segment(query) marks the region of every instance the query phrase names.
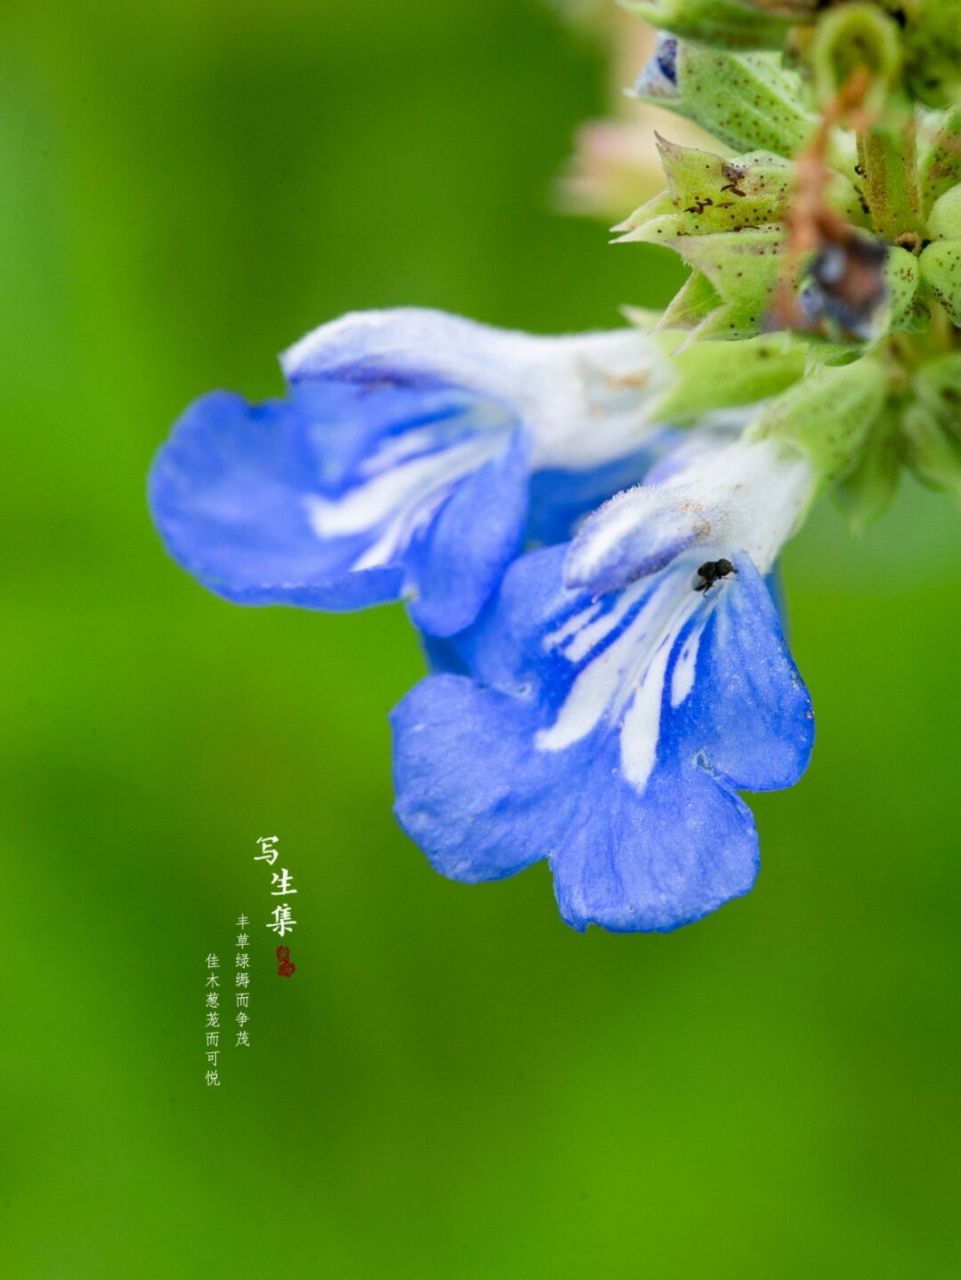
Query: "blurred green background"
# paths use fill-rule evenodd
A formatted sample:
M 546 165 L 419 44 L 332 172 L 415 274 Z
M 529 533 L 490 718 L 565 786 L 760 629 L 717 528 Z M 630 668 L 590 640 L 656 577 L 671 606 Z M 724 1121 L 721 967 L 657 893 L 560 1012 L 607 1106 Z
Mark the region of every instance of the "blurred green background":
M 3 772 L 6 893 L 1 1271 L 33 1280 L 189 1277 L 504 1280 L 596 1277 L 952 1277 L 959 1274 L 959 894 L 961 523 L 952 503 L 911 490 L 882 525 L 855 544 L 826 510 L 786 556 L 794 645 L 819 713 L 819 748 L 800 787 L 756 802 L 765 862 L 756 892 L 671 937 L 576 936 L 558 921 L 546 868 L 493 886 L 466 888 L 439 879 L 392 822 L 386 713 L 422 668 L 400 608 L 346 618 L 232 607 L 207 594 L 166 559 L 145 514 L 144 478 L 152 453 L 185 403 L 214 385 L 263 397 L 281 387 L 273 354 L 314 325 L 348 309 L 416 302 L 545 332 L 614 324 L 617 304 L 661 302 L 676 275 L 669 259 L 607 245 L 603 227 L 555 214 L 550 190 L 576 124 L 604 107 L 604 58 L 535 0 L 164 0 L 6 6 L 0 20 L 0 263 L 4 416 L 7 428 Z M 256 836 L 275 833 L 299 887 L 291 982 L 273 976 L 271 933 L 254 927 L 250 1051 L 224 1050 L 219 1090 L 203 1086 L 204 956 L 216 950 L 230 967 L 236 915 L 267 921 L 266 867 L 252 861 Z

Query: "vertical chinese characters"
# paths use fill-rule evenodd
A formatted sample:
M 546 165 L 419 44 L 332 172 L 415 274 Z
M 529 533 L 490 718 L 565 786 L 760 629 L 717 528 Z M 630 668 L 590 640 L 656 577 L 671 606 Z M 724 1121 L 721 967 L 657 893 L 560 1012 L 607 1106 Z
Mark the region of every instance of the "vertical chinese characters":
M 279 938 L 283 938 L 293 930 L 297 923 L 290 903 L 282 902 L 273 907 L 270 920 L 265 925 Z M 272 871 L 270 896 L 286 898 L 299 892 L 293 886 L 294 878 L 288 868 L 282 866 L 280 871 Z M 277 861 L 279 854 L 277 835 L 258 838 L 257 843 L 261 851 L 254 857 L 254 861 L 264 861 L 272 868 Z M 297 967 L 291 962 L 289 947 L 278 947 L 276 954 L 280 964 L 278 975 L 286 977 L 291 977 Z
M 235 920 L 239 931 L 236 939 L 235 968 L 235 999 L 236 1009 L 235 1020 L 237 1024 L 235 1047 L 250 1047 L 248 1024 L 250 1018 L 248 1013 L 250 980 L 249 969 L 249 936 L 245 931 L 250 919 L 242 914 Z
M 207 1068 L 205 1074 L 205 1084 L 209 1087 L 219 1087 L 220 1083 L 218 1062 L 219 1056 L 219 1044 L 220 1016 L 219 1012 L 220 996 L 219 991 L 220 983 L 216 971 L 220 966 L 219 956 L 212 953 L 207 956 L 206 963 L 208 974 L 205 984 L 206 990 L 205 1000 L 206 1022 L 206 1054 Z

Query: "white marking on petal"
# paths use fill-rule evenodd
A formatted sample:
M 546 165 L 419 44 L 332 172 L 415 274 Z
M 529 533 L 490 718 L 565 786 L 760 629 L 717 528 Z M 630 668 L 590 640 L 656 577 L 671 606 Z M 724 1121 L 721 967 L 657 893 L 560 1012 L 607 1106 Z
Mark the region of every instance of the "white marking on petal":
M 366 476 L 376 475 L 416 457 L 435 452 L 444 447 L 436 427 L 432 426 L 407 430 L 393 438 L 385 438 L 378 446 L 375 453 L 362 459 L 359 463 L 357 469 L 360 474 Z
M 630 655 L 630 647 L 635 641 L 639 622 L 635 621 L 621 637 L 590 662 L 576 677 L 553 725 L 549 728 L 540 730 L 535 737 L 535 745 L 539 750 L 554 751 L 566 749 L 587 735 L 600 720 L 615 697 Z
M 707 618 L 697 623 L 687 638 L 677 660 L 672 674 L 671 695 L 671 706 L 675 709 L 681 705 L 691 693 L 694 683 L 697 659 L 701 640 Z M 718 589 L 717 584 L 714 589 Z
M 676 634 L 664 635 L 653 657 L 641 678 L 640 684 L 624 716 L 620 731 L 620 749 L 621 763 L 625 776 L 642 794 L 656 760 L 659 741 L 665 674 Z
M 576 612 L 565 622 L 555 630 L 546 634 L 543 639 L 543 648 L 548 651 L 561 645 L 580 630 L 587 622 L 591 621 L 602 607 L 602 601 L 596 600 L 585 608 Z
M 616 629 L 644 592 L 650 589 L 649 583 L 638 583 L 623 592 L 615 605 L 568 640 L 564 648 L 564 656 L 573 663 L 579 662 L 597 647 L 606 636 Z
M 375 538 L 354 563 L 353 569 L 364 569 L 388 563 L 407 545 L 416 530 L 428 522 L 453 485 L 491 459 L 503 445 L 504 436 L 473 436 L 452 445 L 421 454 L 399 465 L 378 467 L 380 452 L 372 459 L 372 478 L 348 490 L 337 500 L 306 494 L 304 501 L 311 526 L 318 539 L 331 539 L 369 532 Z

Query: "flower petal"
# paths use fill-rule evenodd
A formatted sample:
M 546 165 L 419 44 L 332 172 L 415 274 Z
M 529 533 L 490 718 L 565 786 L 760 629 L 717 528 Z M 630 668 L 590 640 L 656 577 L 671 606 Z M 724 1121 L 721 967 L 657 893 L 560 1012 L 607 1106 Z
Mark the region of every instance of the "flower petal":
M 560 913 L 567 923 L 580 930 L 594 923 L 612 931 L 669 931 L 697 920 L 753 887 L 759 865 L 757 833 L 749 808 L 734 794 L 717 786 L 704 771 L 690 765 L 656 769 L 641 796 L 618 776 L 614 754 L 601 755 L 591 760 L 589 776 L 576 780 L 572 768 L 570 784 L 590 796 L 580 803 L 579 821 L 572 823 L 551 861 Z
M 639 485 L 615 495 L 590 516 L 572 542 L 566 565 L 565 577 L 568 585 L 603 592 L 621 588 L 662 568 L 710 532 L 710 526 L 681 507 L 664 502 L 659 488 Z
M 508 564 L 520 551 L 527 506 L 527 444 L 518 431 L 504 453 L 461 481 L 413 547 L 407 563 L 420 591 L 410 608 L 412 620 L 425 632 L 438 636 L 449 636 L 469 626 L 495 588 Z
M 170 554 L 209 589 L 234 602 L 257 605 L 283 603 L 323 609 L 353 608 L 398 598 L 404 577 L 397 565 L 382 565 L 349 578 L 349 565 L 362 553 L 366 540 L 362 533 L 327 541 L 318 538 L 311 525 L 306 499 L 319 488 L 318 460 L 299 413 L 284 401 L 250 406 L 238 395 L 215 391 L 188 408 L 154 462 L 148 485 L 152 515 Z
M 445 675 L 424 679 L 394 710 L 396 814 L 403 829 L 426 853 L 434 868 L 454 880 L 475 882 L 506 877 L 547 856 L 551 862 L 560 912 L 567 923 L 580 930 L 593 923 L 615 931 L 666 931 L 697 919 L 751 888 L 758 868 L 757 836 L 749 809 L 692 762 L 658 769 L 641 798 L 618 769 L 616 742 L 598 735 L 557 756 L 531 750 L 537 710 L 497 691 L 481 689 L 463 676 Z
M 775 790 L 795 785 L 807 767 L 814 743 L 814 717 L 809 694 L 788 650 L 777 611 L 768 589 L 748 558 L 736 555 L 737 580 L 729 584 L 705 631 L 699 657 L 693 693 L 678 732 L 687 739 L 692 750 L 700 751 L 706 766 L 738 788 L 751 791 Z
M 530 485 L 530 507 L 527 532 L 529 539 L 536 544 L 548 546 L 567 541 L 576 533 L 584 520 L 612 495 L 648 480 L 651 469 L 672 450 L 678 440 L 678 433 L 670 428 L 664 428 L 651 434 L 643 447 L 605 464 L 585 470 L 544 469 L 532 473 Z
M 443 674 L 423 679 L 391 713 L 394 742 L 395 813 L 403 829 L 424 850 L 435 869 L 452 879 L 473 882 L 504 878 L 543 858 L 543 840 L 559 839 L 565 821 L 564 804 L 551 806 L 553 781 L 548 763 L 531 756 L 529 711 L 504 694 L 483 690 L 463 676 Z M 526 781 L 523 787 L 516 786 L 520 776 Z
M 390 385 L 334 382 L 315 386 L 291 399 L 254 406 L 229 393 L 213 393 L 189 408 L 155 462 L 150 481 L 151 511 L 172 556 L 208 587 L 233 601 L 249 604 L 283 603 L 323 609 L 353 609 L 419 592 L 423 626 L 438 624 L 446 634 L 470 623 L 518 545 L 526 507 L 526 448 L 506 418 L 492 418 L 476 400 L 455 389 L 414 390 Z

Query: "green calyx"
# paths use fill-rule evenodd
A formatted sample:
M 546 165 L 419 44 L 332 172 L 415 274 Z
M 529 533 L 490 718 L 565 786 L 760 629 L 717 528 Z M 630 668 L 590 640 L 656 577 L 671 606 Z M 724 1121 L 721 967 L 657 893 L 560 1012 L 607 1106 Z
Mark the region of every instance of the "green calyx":
M 918 293 L 920 270 L 918 258 L 906 250 L 896 246 L 889 248 L 883 270 L 886 296 L 886 307 L 881 326 L 885 332 L 913 331 L 923 328 L 928 321 L 929 313 Z
M 779 55 L 764 53 L 739 55 L 680 41 L 667 50 L 667 54 L 648 67 L 635 88 L 638 99 L 661 106 L 690 119 L 735 150 L 765 150 L 790 157 L 807 142 L 815 123 L 815 117 L 802 103 L 801 83 L 797 75 L 785 68 Z
M 708 341 L 685 345 L 683 333 L 661 331 L 673 377 L 671 384 L 658 403 L 657 416 L 662 420 L 678 425 L 694 424 L 713 411 L 750 405 L 777 395 L 801 379 L 808 365 L 807 345 L 790 334 L 771 334 L 753 338 L 738 344 L 736 361 L 731 361 L 731 347 L 726 341 Z
M 887 398 L 887 382 L 884 365 L 871 357 L 864 357 L 845 365 L 816 364 L 812 360 L 804 377 L 765 406 L 748 429 L 748 435 L 755 439 L 776 439 L 803 452 L 811 462 L 823 487 L 855 469 L 875 425 L 884 411 Z
M 790 188 L 790 165 L 771 153 L 758 153 L 730 160 L 693 148 L 683 148 L 660 139 L 658 144 L 668 183 L 667 191 L 641 208 L 617 228 L 620 243 L 637 241 L 661 244 L 678 252 L 693 269 L 692 285 L 678 297 L 665 315 L 664 327 L 696 330 L 698 337 L 742 338 L 757 334 L 777 281 L 784 234 L 779 218 Z
M 667 37 L 638 85 L 638 95 L 694 120 L 740 154 L 733 156 L 659 142 L 668 188 L 616 228 L 621 241 L 660 243 L 681 255 L 693 273 L 666 312 L 665 325 L 690 330 L 695 338 L 739 340 L 778 328 L 863 346 L 896 332 L 923 330 L 934 309 L 942 309 L 955 325 L 961 323 L 961 101 L 936 114 L 913 104 L 919 31 L 942 30 L 926 4 L 843 3 L 811 6 L 767 5 L 731 0 L 731 11 L 794 22 L 793 66 L 777 53 L 738 53 L 708 46 L 707 28 L 699 27 L 699 43 Z M 706 13 L 731 20 L 726 7 L 666 0 L 655 7 L 659 20 L 706 21 Z
M 902 458 L 899 438 L 901 417 L 894 407 L 887 404 L 873 421 L 869 428 L 858 455 L 850 468 L 837 482 L 833 491 L 836 502 L 847 515 L 852 532 L 859 533 L 868 525 L 884 514 L 896 494 L 901 472 Z
M 961 327 L 961 239 L 946 239 L 932 243 L 926 247 L 920 258 L 920 272 L 926 291 L 931 298 L 942 306 L 955 327 Z
M 841 476 L 834 492 L 841 506 L 847 510 L 855 531 L 881 515 L 894 495 L 902 467 L 909 468 L 921 482 L 932 488 L 949 491 L 961 498 L 961 351 L 934 352 L 913 338 L 893 338 L 876 351 L 872 362 L 881 366 L 886 398 L 881 413 L 873 419 L 852 467 Z
M 937 107 L 953 104 L 961 93 L 961 0 L 912 0 L 894 11 L 904 15 L 904 48 L 906 84 L 913 97 L 924 104 Z
M 927 213 L 932 207 L 936 200 L 961 181 L 961 105 L 939 113 L 920 113 L 918 170 L 923 213 Z

